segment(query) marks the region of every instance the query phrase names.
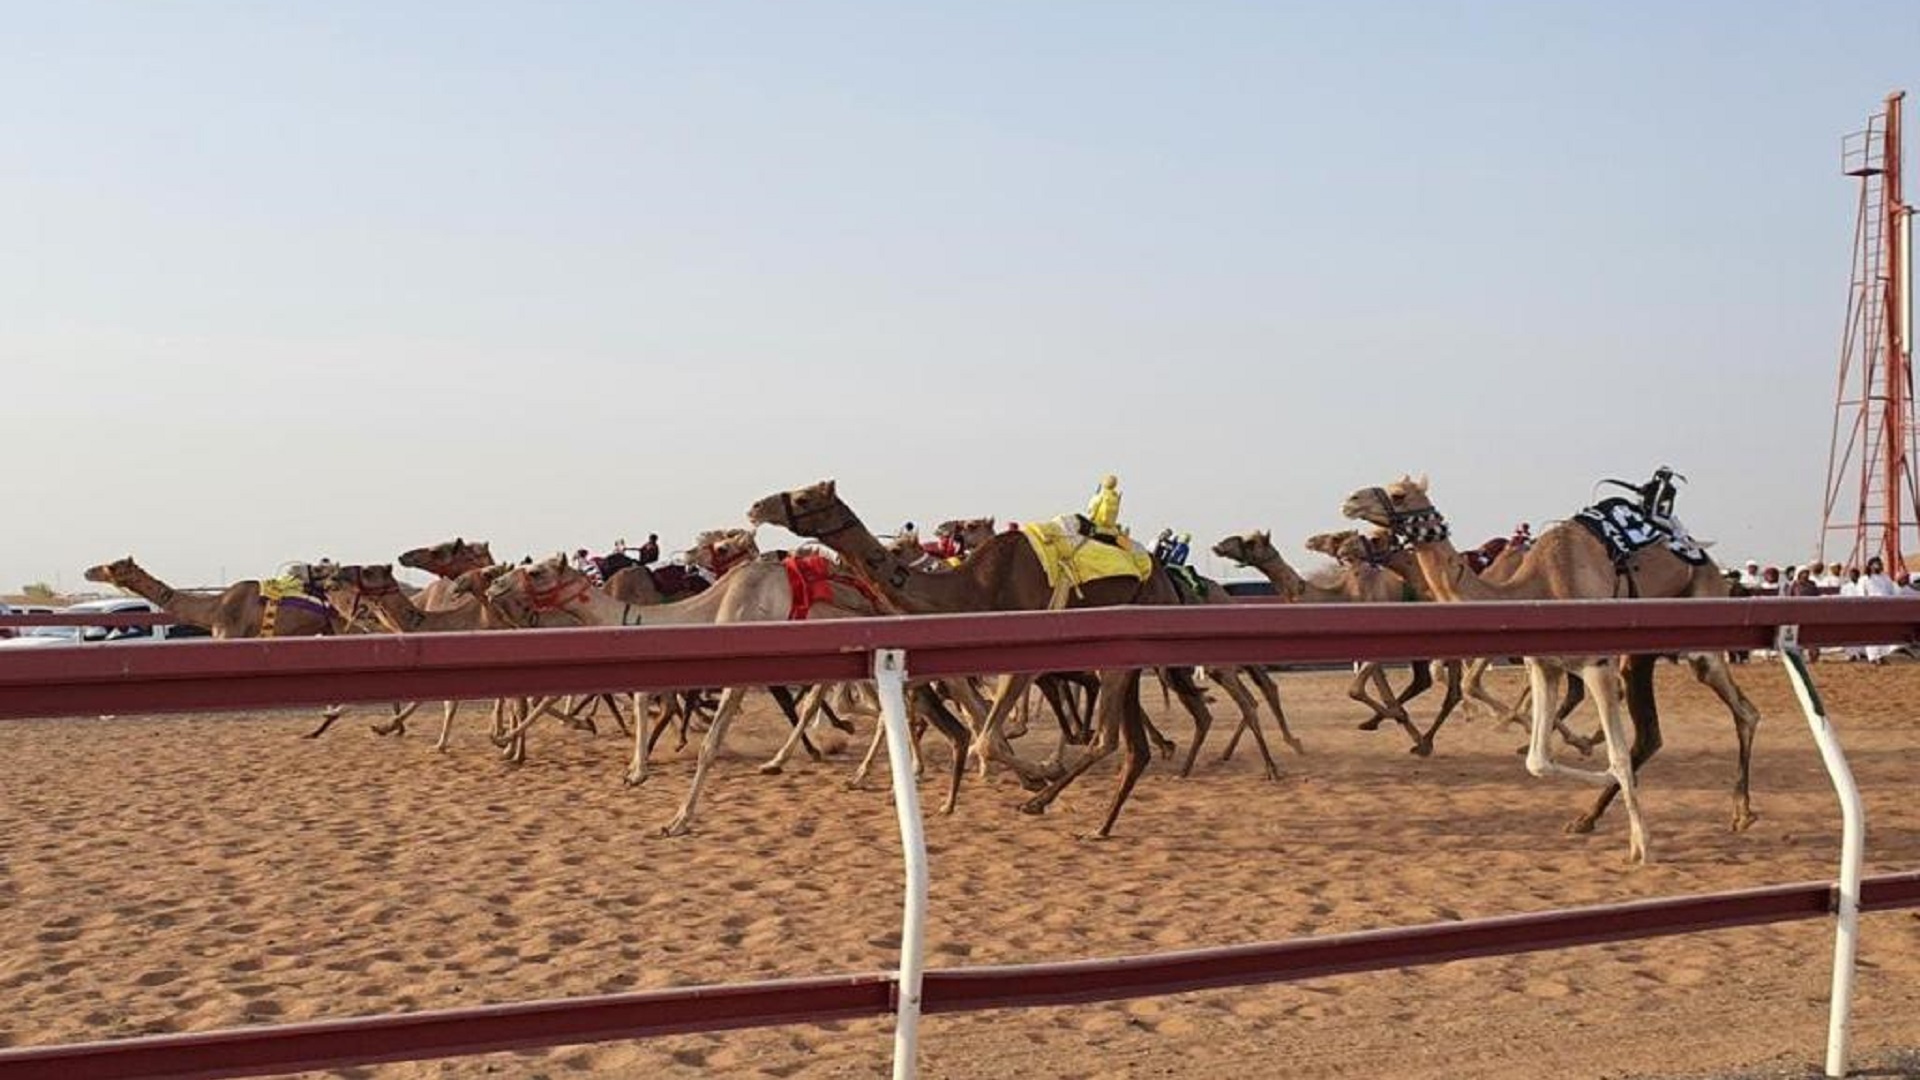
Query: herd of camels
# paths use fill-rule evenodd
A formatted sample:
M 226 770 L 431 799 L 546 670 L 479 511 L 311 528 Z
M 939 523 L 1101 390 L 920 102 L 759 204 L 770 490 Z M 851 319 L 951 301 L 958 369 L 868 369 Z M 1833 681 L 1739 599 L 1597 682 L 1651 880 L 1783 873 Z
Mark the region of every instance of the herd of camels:
M 750 528 L 703 533 L 689 555 L 716 576 L 712 586 L 689 596 L 663 595 L 652 572 L 633 566 L 599 584 L 563 558 L 496 564 L 486 544 L 457 540 L 405 552 L 397 561 L 436 578 L 417 593 L 399 584 L 388 564 L 329 567 L 317 586 L 325 602 L 285 604 L 269 598 L 258 581 L 239 582 L 216 595 L 176 592 L 127 558 L 90 569 L 86 577 L 144 596 L 178 619 L 228 637 L 295 636 L 367 630 L 401 633 L 579 626 L 650 626 L 909 614 L 1045 610 L 1060 600 L 1033 545 L 1018 531 L 995 531 L 991 519 L 960 520 L 941 527 L 965 555 L 954 562 L 929 558 L 917 543 L 883 542 L 841 499 L 832 480 L 762 498 L 747 511 Z M 1645 598 L 1726 597 L 1731 587 L 1710 560 L 1696 566 L 1657 543 L 1619 563 L 1592 531 L 1564 522 L 1476 574 L 1456 547 L 1423 479 L 1355 491 L 1344 503 L 1344 516 L 1377 528 L 1315 535 L 1307 547 L 1337 559 L 1338 570 L 1307 581 L 1280 556 L 1264 531 L 1226 537 L 1213 552 L 1264 574 L 1282 598 L 1307 604 L 1602 599 L 1631 594 Z M 1033 794 L 1019 808 L 1040 814 L 1086 770 L 1118 751 L 1124 760 L 1097 838 L 1107 837 L 1154 752 L 1174 753 L 1140 703 L 1141 670 L 977 680 L 922 681 L 908 687 L 917 734 L 929 726 L 952 746 L 943 812 L 954 812 L 968 765 L 1004 764 Z M 1649 844 L 1636 789 L 1636 772 L 1662 745 L 1648 656 L 1527 659 L 1531 719 L 1525 766 L 1536 776 L 1567 775 L 1603 785 L 1597 800 L 1567 826 L 1570 832 L 1589 832 L 1617 795 L 1628 817 L 1629 860 L 1645 862 Z M 492 738 L 511 762 L 524 760 L 526 732 L 543 715 L 591 727 L 591 709 L 604 703 L 635 743 L 626 782 L 643 783 L 655 744 L 676 721 L 682 747 L 694 720 L 707 722 L 690 789 L 664 834 L 681 834 L 691 826 L 703 784 L 746 690 L 730 687 L 713 703 L 711 694 L 630 695 L 631 725 L 616 695 L 495 703 Z M 1450 658 L 1429 663 L 1445 677 L 1446 697 L 1433 724 L 1422 730 L 1405 706 L 1431 683 L 1428 664 L 1414 664 L 1416 682 L 1395 694 L 1376 664 L 1359 670 L 1349 695 L 1371 708 L 1370 729 L 1390 720 L 1408 732 L 1414 754 L 1431 754 L 1435 733 L 1458 703 L 1470 699 L 1519 724 L 1516 710 L 1477 686 L 1484 660 Z M 1084 580 L 1066 599 L 1067 607 L 1228 602 L 1224 588 L 1155 563 L 1150 574 Z M 1272 780 L 1281 777 L 1262 727 L 1261 705 L 1271 713 L 1281 738 L 1299 753 L 1269 672 L 1251 666 L 1205 673 L 1241 716 L 1225 755 L 1250 733 Z M 806 732 L 820 720 L 851 730 L 839 713 L 872 706 L 862 687 L 770 687 L 792 727 L 787 742 L 761 771 L 778 772 L 796 747 L 819 757 Z M 1758 712 L 1735 683 L 1723 653 L 1687 656 L 1693 674 L 1726 702 L 1739 740 L 1731 828 L 1742 831 L 1754 821 L 1747 783 Z M 1191 669 L 1165 668 L 1157 676 L 1194 721 L 1194 733 L 1179 770 L 1189 776 L 1212 725 L 1209 699 Z M 1024 731 L 1030 687 L 1036 686 L 1059 720 L 1060 740 L 1046 759 L 1029 762 L 1011 743 Z M 758 552 L 753 527 L 777 525 L 832 552 L 831 557 Z M 1576 768 L 1552 759 L 1554 731 L 1584 754 L 1604 743 L 1605 769 Z M 1563 720 L 1581 696 L 1593 703 L 1601 729 L 1589 740 L 1571 734 Z M 401 733 L 413 706 L 397 706 L 376 732 Z M 447 702 L 436 747 L 446 749 L 456 703 Z M 880 746 L 875 736 L 853 782 L 863 781 Z M 312 736 L 319 736 L 341 713 L 335 706 Z M 798 562 L 813 566 L 802 588 Z

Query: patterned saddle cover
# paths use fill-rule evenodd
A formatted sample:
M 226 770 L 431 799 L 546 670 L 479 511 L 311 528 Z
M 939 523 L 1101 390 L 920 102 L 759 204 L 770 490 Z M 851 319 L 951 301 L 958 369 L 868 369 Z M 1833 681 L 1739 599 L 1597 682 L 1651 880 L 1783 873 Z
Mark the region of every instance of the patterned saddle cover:
M 1063 607 L 1068 593 L 1087 582 L 1114 577 L 1129 577 L 1142 581 L 1151 576 L 1154 564 L 1150 554 L 1122 537 L 1119 541 L 1126 546 L 1092 540 L 1079 534 L 1069 519 L 1024 524 L 1020 529 L 1042 564 L 1054 593 L 1053 608 Z
M 1690 565 L 1703 565 L 1710 559 L 1703 548 L 1675 523 L 1648 516 L 1636 503 L 1624 498 L 1609 498 L 1579 512 L 1571 518 L 1590 532 L 1606 546 L 1615 566 L 1624 566 L 1634 553 L 1662 543 L 1675 555 Z
M 1164 568 L 1174 583 L 1183 603 L 1195 603 L 1204 602 L 1209 594 L 1211 584 L 1203 578 L 1189 565 L 1168 565 Z

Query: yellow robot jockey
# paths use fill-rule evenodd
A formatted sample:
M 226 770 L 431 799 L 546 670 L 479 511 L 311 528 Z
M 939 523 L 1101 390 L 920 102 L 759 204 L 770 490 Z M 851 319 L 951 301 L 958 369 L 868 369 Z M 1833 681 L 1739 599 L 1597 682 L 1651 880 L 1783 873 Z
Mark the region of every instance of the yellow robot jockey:
M 1119 522 L 1122 495 L 1117 486 L 1117 477 L 1109 474 L 1103 477 L 1099 489 L 1089 502 L 1086 513 L 1089 520 L 1093 537 L 1109 543 L 1118 543 L 1121 533 Z

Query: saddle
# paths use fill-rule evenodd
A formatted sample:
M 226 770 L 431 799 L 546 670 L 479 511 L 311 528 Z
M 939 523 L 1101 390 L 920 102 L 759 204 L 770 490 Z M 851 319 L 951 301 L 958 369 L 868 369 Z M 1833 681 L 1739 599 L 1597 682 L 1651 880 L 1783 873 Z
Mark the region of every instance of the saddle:
M 1585 528 L 1605 545 L 1616 570 L 1625 575 L 1633 554 L 1661 543 L 1689 566 L 1707 564 L 1708 556 L 1701 546 L 1673 523 L 1650 515 L 1643 507 L 1628 499 L 1615 497 L 1606 499 L 1575 514 L 1572 520 Z
M 788 617 L 790 621 L 802 621 L 808 618 L 813 606 L 820 603 L 836 603 L 835 584 L 855 589 L 877 610 L 885 610 L 883 602 L 871 585 L 859 578 L 839 572 L 835 564 L 824 556 L 813 554 L 788 555 L 781 561 L 786 571 L 791 592 L 791 605 Z
M 656 588 L 663 598 L 671 600 L 695 595 L 705 590 L 709 584 L 705 578 L 684 566 L 676 565 L 668 565 L 649 569 Z

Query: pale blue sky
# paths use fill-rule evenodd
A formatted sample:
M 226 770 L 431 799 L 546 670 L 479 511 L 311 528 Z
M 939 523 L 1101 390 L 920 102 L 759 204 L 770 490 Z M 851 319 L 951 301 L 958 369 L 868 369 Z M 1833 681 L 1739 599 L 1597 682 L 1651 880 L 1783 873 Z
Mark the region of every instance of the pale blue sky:
M 1283 541 L 1334 526 L 1348 490 L 1426 469 L 1437 501 L 1471 540 L 1577 510 L 1597 479 L 1670 463 L 1694 478 L 1682 514 L 1725 560 L 1803 558 L 1817 526 L 1854 205 L 1838 142 L 1918 69 L 1920 9 L 1913 4 L 1102 3 L 312 4 L 8 4 L 0 44 L 0 356 L 10 459 L 0 482 L 0 588 L 130 553 L 182 585 L 261 574 L 296 556 L 371 561 L 460 533 L 509 556 L 731 524 L 757 496 L 828 476 L 875 526 L 988 513 L 1023 519 L 1077 508 L 1103 470 L 1120 472 L 1135 530 L 1272 528 Z

